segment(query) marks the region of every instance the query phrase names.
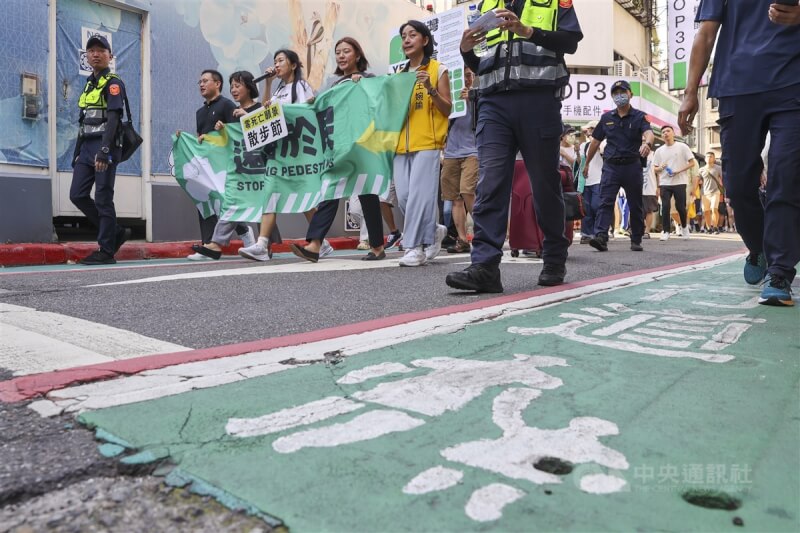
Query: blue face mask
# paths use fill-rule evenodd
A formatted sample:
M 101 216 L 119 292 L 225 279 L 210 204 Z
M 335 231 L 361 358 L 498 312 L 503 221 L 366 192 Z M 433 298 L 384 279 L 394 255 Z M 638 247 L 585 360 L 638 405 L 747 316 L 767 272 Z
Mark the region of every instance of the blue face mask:
M 614 102 L 617 107 L 622 107 L 628 104 L 630 100 L 629 96 L 625 93 L 619 93 L 612 96 Z

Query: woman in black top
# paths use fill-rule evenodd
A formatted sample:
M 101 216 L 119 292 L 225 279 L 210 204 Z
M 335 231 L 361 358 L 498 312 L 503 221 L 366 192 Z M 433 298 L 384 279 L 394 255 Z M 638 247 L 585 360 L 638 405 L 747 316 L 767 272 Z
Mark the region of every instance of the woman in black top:
M 262 107 L 261 103 L 257 101 L 259 92 L 253 76 L 249 71 L 238 71 L 231 74 L 229 79 L 231 96 L 239 105 L 232 113 L 236 119 Z M 197 253 L 216 260 L 222 256 L 222 247 L 228 245 L 239 222 L 225 221 L 219 220 L 214 230 L 212 241 L 205 245 L 193 245 L 192 249 Z M 273 242 L 281 242 L 279 233 L 276 227 L 270 239 Z M 225 127 L 225 123 L 218 120 L 213 128 L 218 131 Z
M 340 200 L 326 200 L 317 205 L 317 210 L 310 222 L 306 238 L 308 244 L 304 247 L 294 244 L 290 245 L 293 253 L 299 257 L 315 263 L 319 260 L 322 243 L 333 222 L 337 212 Z M 368 62 L 359 43 L 351 37 L 345 37 L 336 42 L 335 49 L 337 67 L 335 74 L 340 76 L 331 86 L 335 86 L 347 82 L 358 82 L 365 77 L 374 77 L 374 75 L 366 72 Z M 359 196 L 369 236 L 370 251 L 362 260 L 379 260 L 385 258 L 383 228 L 379 197 L 373 194 L 363 194 Z

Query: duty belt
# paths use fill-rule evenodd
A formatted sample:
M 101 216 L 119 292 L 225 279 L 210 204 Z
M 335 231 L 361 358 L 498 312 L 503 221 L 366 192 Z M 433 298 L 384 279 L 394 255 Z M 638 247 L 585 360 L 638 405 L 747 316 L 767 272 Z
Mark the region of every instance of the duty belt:
M 626 157 L 612 157 L 605 160 L 610 163 L 620 165 L 625 164 L 629 164 L 634 162 L 638 162 L 641 158 L 638 156 L 628 156 Z

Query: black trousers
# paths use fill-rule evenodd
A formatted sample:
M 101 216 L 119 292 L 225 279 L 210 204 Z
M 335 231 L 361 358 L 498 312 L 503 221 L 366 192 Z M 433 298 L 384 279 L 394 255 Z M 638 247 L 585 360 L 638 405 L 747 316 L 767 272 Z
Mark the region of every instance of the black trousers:
M 383 224 L 381 213 L 379 196 L 371 194 L 359 195 L 365 222 L 367 226 L 370 246 L 374 249 L 384 245 Z M 336 216 L 340 202 L 338 199 L 320 202 L 307 230 L 306 240 L 310 241 L 315 239 L 323 240 L 330 229 Z
M 670 232 L 670 226 L 671 198 L 674 197 L 675 204 L 679 217 L 682 228 L 687 225 L 686 185 L 661 185 L 660 189 L 662 226 L 662 231 Z
M 204 219 L 200 213 L 198 212 L 201 234 L 202 243 L 205 244 L 211 243 L 215 228 L 218 221 L 218 216 L 214 215 Z M 243 224 L 238 224 L 236 227 L 236 234 L 240 236 L 247 234 L 247 226 Z
M 111 163 L 105 172 L 97 172 L 94 166 L 94 158 L 100 147 L 100 139 L 83 141 L 78 159 L 74 166 L 70 192 L 70 200 L 87 218 L 98 230 L 97 240 L 100 248 L 113 256 L 116 246 L 117 235 L 124 230 L 117 223 L 114 202 L 114 191 L 116 170 L 117 164 Z M 94 199 L 89 195 L 94 185 L 95 189 Z

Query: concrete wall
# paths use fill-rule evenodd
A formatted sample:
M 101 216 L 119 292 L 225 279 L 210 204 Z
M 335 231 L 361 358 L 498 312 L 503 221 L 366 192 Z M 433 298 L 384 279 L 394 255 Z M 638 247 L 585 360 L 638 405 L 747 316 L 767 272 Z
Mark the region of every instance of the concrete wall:
M 0 173 L 0 198 L 2 202 L 0 209 L 0 243 L 19 242 L 51 242 L 53 234 L 52 213 L 51 182 L 48 176 L 32 176 L 28 177 L 20 174 Z

